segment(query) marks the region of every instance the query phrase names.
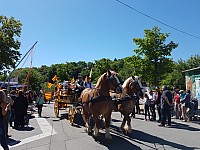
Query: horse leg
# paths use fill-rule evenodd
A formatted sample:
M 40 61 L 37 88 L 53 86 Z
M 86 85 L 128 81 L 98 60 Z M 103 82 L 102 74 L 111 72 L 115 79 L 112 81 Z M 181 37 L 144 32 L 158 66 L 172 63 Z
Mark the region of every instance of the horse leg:
M 131 123 L 131 119 L 130 116 L 127 116 L 127 122 L 128 130 L 127 131 L 129 135 L 132 131 Z
M 85 121 L 85 128 L 86 126 L 85 132 L 89 134 L 87 135 L 91 135 L 92 134 L 92 130 L 90 124 L 89 125 L 89 120 L 90 116 L 88 112 L 84 111 L 84 108 L 83 111 L 82 116 L 84 123 Z
M 124 117 L 121 125 L 121 131 L 124 132 L 125 131 L 124 126 L 125 128 L 126 119 L 125 115 Z
M 99 130 L 100 126 L 99 121 L 99 115 L 97 114 L 93 114 L 93 118 L 95 123 L 94 130 L 94 137 L 98 137 L 99 135 Z
M 107 140 L 111 140 L 112 138 L 112 136 L 110 134 L 110 128 L 109 130 L 111 120 L 111 116 L 112 110 L 110 113 L 106 114 L 105 115 L 105 125 L 106 123 L 105 130 L 106 130 L 105 137 Z

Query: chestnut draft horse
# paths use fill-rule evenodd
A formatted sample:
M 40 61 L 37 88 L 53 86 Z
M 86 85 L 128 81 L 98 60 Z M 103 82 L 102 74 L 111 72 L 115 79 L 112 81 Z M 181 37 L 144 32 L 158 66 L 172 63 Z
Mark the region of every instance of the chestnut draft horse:
M 111 114 L 113 109 L 112 97 L 111 99 L 109 92 L 110 89 L 114 89 L 118 87 L 122 92 L 122 86 L 118 78 L 116 73 L 113 71 L 107 71 L 106 73 L 102 74 L 98 80 L 96 85 L 94 89 L 87 88 L 83 90 L 79 99 L 79 102 L 81 99 L 82 105 L 82 116 L 85 123 L 86 129 L 86 133 L 87 131 L 89 135 L 92 135 L 92 128 L 89 121 L 90 117 L 93 116 L 94 122 L 95 123 L 94 128 L 94 137 L 96 137 L 99 135 L 100 121 L 100 116 L 104 118 L 105 118 L 105 128 L 106 132 L 105 133 L 105 138 L 110 141 L 112 137 L 111 137 L 109 129 L 110 125 L 111 118 Z
M 141 82 L 139 77 L 137 76 L 133 76 L 131 77 L 130 77 L 126 80 L 125 81 L 122 86 L 123 88 L 123 92 L 122 94 L 118 94 L 111 92 L 110 93 L 111 98 L 112 96 L 113 102 L 113 107 L 115 108 L 114 111 L 119 111 L 124 117 L 121 125 L 121 129 L 123 133 L 127 134 L 132 132 L 131 123 L 131 119 L 129 115 L 132 113 L 136 103 L 137 98 L 143 97 L 143 90 Z M 127 128 L 125 128 L 125 124 L 127 123 Z M 116 89 L 112 89 L 113 91 Z

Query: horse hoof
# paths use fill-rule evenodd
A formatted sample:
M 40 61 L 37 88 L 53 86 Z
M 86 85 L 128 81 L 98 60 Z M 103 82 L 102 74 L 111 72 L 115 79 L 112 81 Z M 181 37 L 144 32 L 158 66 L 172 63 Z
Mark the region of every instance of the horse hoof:
M 131 134 L 132 133 L 132 129 L 130 130 L 128 130 L 128 134 Z
M 88 128 L 84 129 L 85 132 L 88 133 L 88 129 L 86 129 Z

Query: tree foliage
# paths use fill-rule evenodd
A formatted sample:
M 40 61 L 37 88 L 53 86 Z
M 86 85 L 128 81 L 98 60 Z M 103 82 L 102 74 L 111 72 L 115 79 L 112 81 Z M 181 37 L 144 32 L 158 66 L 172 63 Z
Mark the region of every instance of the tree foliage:
M 148 73 L 147 80 L 148 78 L 149 82 L 154 84 L 155 86 L 159 84 L 157 83 L 162 79 L 162 75 L 172 70 L 170 65 L 172 61 L 168 56 L 172 56 L 171 55 L 172 50 L 176 48 L 179 45 L 172 41 L 165 45 L 167 37 L 169 37 L 169 33 L 161 33 L 160 29 L 158 27 L 154 27 L 152 30 L 146 29 L 148 30 L 144 30 L 144 34 L 145 34 L 144 38 L 133 38 L 133 40 L 138 47 L 138 48 L 134 50 L 135 53 L 143 58 L 143 65 L 147 66 L 143 68 L 144 73 Z
M 15 20 L 14 17 L 8 18 L 5 16 L 0 16 L 0 73 L 3 73 L 1 72 L 6 71 L 12 68 L 15 68 L 16 62 L 20 59 L 20 55 L 21 55 L 19 51 L 20 46 L 20 42 L 18 41 L 18 37 L 20 37 L 21 33 L 21 27 L 22 25 L 20 21 L 19 20 Z

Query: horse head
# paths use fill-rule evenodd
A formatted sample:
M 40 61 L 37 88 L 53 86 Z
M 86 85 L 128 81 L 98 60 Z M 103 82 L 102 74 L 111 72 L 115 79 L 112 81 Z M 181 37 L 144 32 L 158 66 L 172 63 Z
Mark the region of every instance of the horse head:
M 132 76 L 130 77 L 125 81 L 123 85 L 124 91 L 125 93 L 129 95 L 133 95 L 136 94 L 136 96 L 141 97 L 143 97 L 143 90 L 141 82 L 141 79 L 137 76 Z
M 123 89 L 119 79 L 116 72 L 108 70 L 108 71 L 101 76 L 98 81 L 96 85 L 96 88 L 100 90 L 99 91 L 100 95 L 107 95 L 107 96 L 109 95 L 109 91 L 110 89 L 114 89 L 119 88 L 122 93 Z M 102 94 L 103 93 L 105 94 Z

